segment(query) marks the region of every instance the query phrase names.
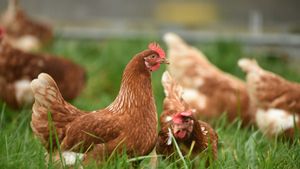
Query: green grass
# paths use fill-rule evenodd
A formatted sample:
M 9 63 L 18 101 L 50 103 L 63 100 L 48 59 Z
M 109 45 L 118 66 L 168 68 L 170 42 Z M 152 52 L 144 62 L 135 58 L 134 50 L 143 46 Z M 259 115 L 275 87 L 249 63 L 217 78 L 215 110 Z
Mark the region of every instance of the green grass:
M 137 53 L 146 48 L 150 40 L 145 39 L 125 40 L 81 41 L 63 40 L 58 39 L 50 46 L 45 50 L 71 59 L 78 63 L 82 64 L 88 71 L 88 80 L 86 88 L 78 98 L 71 103 L 84 110 L 91 110 L 104 107 L 113 101 L 118 92 L 123 69 L 132 56 Z M 214 127 L 218 133 L 220 142 L 219 153 L 219 159 L 210 168 L 256 168 L 260 169 L 264 168 L 295 169 L 300 168 L 300 141 L 288 142 L 281 139 L 272 139 L 264 137 L 255 127 L 241 128 L 239 119 L 233 123 L 228 123 L 225 118 L 221 118 L 214 121 Z M 4 103 L 0 103 L 0 169 L 31 168 L 29 169 L 52 168 L 45 164 L 45 151 L 40 143 L 33 135 L 30 127 L 31 111 L 25 108 L 21 111 L 16 111 L 6 107 Z M 243 47 L 238 42 L 228 42 L 220 41 L 214 43 L 205 45 L 195 44 L 197 47 L 201 48 L 212 62 L 222 69 L 239 77 L 243 78 L 244 74 L 236 65 L 237 60 L 241 57 L 246 57 Z M 250 56 L 258 58 L 258 62 L 265 68 L 281 75 L 288 79 L 300 82 L 299 72 L 288 66 L 285 59 L 274 57 L 268 54 L 255 54 L 255 52 Z M 160 77 L 165 68 L 162 68 L 158 71 L 153 73 L 153 86 L 158 112 L 160 113 L 162 109 L 162 103 L 164 96 L 160 81 Z M 98 168 L 132 168 L 132 164 L 127 161 L 129 160 L 125 154 L 121 154 L 115 156 Z M 183 163 L 180 159 L 166 160 L 159 158 L 159 163 L 158 168 L 184 168 Z M 140 168 L 149 168 L 149 157 L 141 162 Z M 204 164 L 204 159 L 197 159 L 193 163 Z M 92 163 L 85 168 L 97 168 L 97 165 Z M 191 161 L 186 160 L 186 165 L 191 166 Z

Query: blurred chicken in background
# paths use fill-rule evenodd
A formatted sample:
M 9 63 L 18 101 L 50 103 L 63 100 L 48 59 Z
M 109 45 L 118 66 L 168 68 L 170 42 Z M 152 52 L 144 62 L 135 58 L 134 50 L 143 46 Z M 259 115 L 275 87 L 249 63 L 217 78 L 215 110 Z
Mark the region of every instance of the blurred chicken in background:
M 266 134 L 270 136 L 275 136 L 281 134 L 283 134 L 291 138 L 294 136 L 295 130 L 295 126 L 299 128 L 300 126 L 300 122 L 299 118 L 300 112 L 300 85 L 294 82 L 290 82 L 275 74 L 271 72 L 264 70 L 259 66 L 255 60 L 245 59 L 240 59 L 238 64 L 247 74 L 247 81 L 248 89 L 250 96 L 252 102 L 256 104 L 258 108 L 255 114 L 255 119 L 258 126 L 261 131 Z
M 248 124 L 252 119 L 251 113 L 255 107 L 250 104 L 250 100 L 247 92 L 245 83 L 239 79 L 229 74 L 224 72 L 209 62 L 201 51 L 185 43 L 180 37 L 173 33 L 166 33 L 164 39 L 168 47 L 168 55 L 170 62 L 168 69 L 170 73 L 174 78 L 183 88 L 183 98 L 191 107 L 196 109 L 196 114 L 199 119 L 212 119 L 220 116 L 226 112 L 230 121 L 240 116 L 244 124 Z
M 26 105 L 31 105 L 33 102 L 33 95 L 30 86 L 30 82 L 35 78 L 41 73 L 44 72 L 49 74 L 55 79 L 62 94 L 65 99 L 69 100 L 74 98 L 79 95 L 85 84 L 86 78 L 86 74 L 84 69 L 80 66 L 64 58 L 60 57 L 53 56 L 45 54 L 34 54 L 23 51 L 15 48 L 8 42 L 3 29 L 2 30 L 0 26 L 0 98 L 4 101 L 10 106 L 16 108 L 20 108 Z
M 18 0 L 9 0 L 7 10 L 3 14 L 0 19 L 0 25 L 4 27 L 7 35 L 7 41 L 14 47 L 22 50 L 27 51 L 37 50 L 45 44 L 51 41 L 53 34 L 52 30 L 49 26 L 31 19 L 26 14 L 19 6 Z

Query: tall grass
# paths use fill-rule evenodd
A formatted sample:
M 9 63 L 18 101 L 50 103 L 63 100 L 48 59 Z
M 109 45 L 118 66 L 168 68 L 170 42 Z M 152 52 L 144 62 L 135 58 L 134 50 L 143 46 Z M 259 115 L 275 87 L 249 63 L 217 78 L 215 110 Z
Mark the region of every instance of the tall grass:
M 58 40 L 45 50 L 71 59 L 78 63 L 82 64 L 87 70 L 88 74 L 88 80 L 86 88 L 80 96 L 71 103 L 82 109 L 89 110 L 103 108 L 113 101 L 118 92 L 123 69 L 132 56 L 147 47 L 149 41 L 144 39 L 128 40 L 105 40 L 97 42 L 84 41 Z M 241 123 L 238 119 L 232 123 L 228 123 L 225 117 L 214 120 L 213 125 L 219 136 L 219 149 L 218 160 L 209 168 L 266 168 L 295 169 L 300 168 L 300 142 L 298 138 L 290 143 L 280 138 L 268 138 L 264 136 L 253 126 L 242 128 Z M 12 169 L 21 168 L 27 169 L 54 168 L 46 163 L 45 154 L 45 150 L 39 141 L 33 135 L 30 127 L 31 113 L 30 108 L 25 108 L 20 111 L 12 110 L 3 103 L 0 103 L 0 169 Z M 222 69 L 239 77 L 243 78 L 244 74 L 236 65 L 237 60 L 241 57 L 247 56 L 239 43 L 235 42 L 226 42 L 222 41 L 206 45 L 194 44 L 201 48 L 208 57 L 208 59 Z M 258 58 L 259 63 L 264 67 L 270 70 L 280 74 L 291 80 L 300 81 L 299 73 L 292 69 L 281 58 L 271 57 L 266 54 L 262 57 L 254 53 L 250 55 Z M 173 159 L 165 159 L 159 156 L 158 159 L 158 168 L 174 169 L 188 167 L 194 164 L 205 166 L 205 157 L 190 160 L 177 158 Z M 109 160 L 100 165 L 93 163 L 86 166 L 86 168 L 133 168 L 135 159 L 129 159 L 124 152 L 120 154 L 116 154 Z M 158 71 L 153 73 L 152 79 L 154 92 L 158 113 L 162 111 L 162 103 L 164 96 L 160 82 L 160 78 L 164 68 Z M 150 156 L 140 157 L 142 160 L 137 168 L 150 168 Z

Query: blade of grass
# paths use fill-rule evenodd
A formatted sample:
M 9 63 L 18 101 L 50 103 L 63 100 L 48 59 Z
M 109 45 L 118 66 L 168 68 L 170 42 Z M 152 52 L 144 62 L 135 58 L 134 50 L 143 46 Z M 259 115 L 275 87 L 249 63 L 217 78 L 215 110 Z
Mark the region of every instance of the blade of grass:
M 172 133 L 170 128 L 168 128 L 170 134 L 174 143 L 176 150 L 179 156 L 183 163 L 185 169 L 188 169 L 188 167 L 185 160 L 183 155 L 177 143 L 175 138 Z
M 294 112 L 293 116 L 294 130 L 294 139 L 297 140 L 298 140 L 300 136 L 299 133 L 300 135 L 299 131 L 299 130 L 296 119 L 296 115 Z M 298 118 L 297 120 L 299 120 Z M 295 141 L 294 142 L 295 144 Z
M 108 163 L 112 158 L 115 153 L 119 147 L 125 140 L 125 137 L 124 139 L 120 141 L 113 151 L 110 155 L 106 162 Z
M 49 154 L 48 165 L 48 169 L 51 168 L 53 168 L 53 156 L 52 158 L 53 153 L 52 155 L 53 149 L 53 144 L 52 140 L 53 142 L 52 136 L 52 132 L 51 121 L 50 123 L 51 115 L 49 111 L 48 113 L 48 123 L 49 135 L 49 139 L 50 149 Z
M 189 151 L 187 157 L 189 160 L 190 158 L 190 157 L 192 153 L 193 149 L 195 145 L 195 141 L 193 140 Z
M 133 158 L 127 160 L 127 162 L 131 162 L 138 161 L 150 158 L 157 157 L 162 157 L 162 155 L 150 155 L 148 156 L 141 156 Z
M 52 130 L 53 131 L 55 139 L 55 140 L 59 154 L 60 160 L 61 163 L 63 168 L 65 168 L 64 157 L 63 159 L 62 153 L 60 148 L 60 144 L 58 138 L 55 126 L 54 127 L 53 121 L 51 115 L 50 111 L 49 113 L 48 111 L 48 123 L 49 125 L 47 126 L 50 126 L 50 130 L 51 132 Z M 52 138 L 53 137 L 51 136 L 51 141 L 52 143 Z M 51 133 L 51 134 L 52 135 L 52 132 Z
M 80 130 L 90 136 L 100 140 L 104 142 L 105 141 L 101 138 L 89 132 L 82 130 Z
M 1 111 L 0 122 L 0 129 L 3 129 L 2 128 L 2 124 L 5 122 L 3 122 L 5 107 L 6 109 L 6 104 L 3 104 Z M 1 130 L 0 131 L 1 133 Z
M 9 155 L 8 148 L 9 150 L 8 146 L 7 137 L 6 135 L 4 136 L 5 140 L 6 154 L 7 161 L 9 161 Z

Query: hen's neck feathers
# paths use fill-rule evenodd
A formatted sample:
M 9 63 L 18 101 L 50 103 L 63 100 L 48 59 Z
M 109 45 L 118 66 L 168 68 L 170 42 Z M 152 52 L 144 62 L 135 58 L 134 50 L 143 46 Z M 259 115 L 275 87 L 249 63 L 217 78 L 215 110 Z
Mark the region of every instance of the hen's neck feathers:
M 4 37 L 5 38 L 3 35 L 1 38 L 0 36 L 0 50 L 1 54 L 6 48 L 8 48 L 7 42 L 6 44 Z
M 151 81 L 151 75 L 149 71 L 146 67 L 144 61 L 144 56 L 150 51 L 145 51 L 135 56 L 127 65 L 124 71 L 121 84 L 120 90 L 118 95 L 112 104 L 107 107 L 108 110 L 114 113 L 124 113 L 128 114 L 132 113 L 132 115 L 137 115 L 137 112 L 145 113 L 152 112 L 156 112 L 152 90 Z M 145 112 L 141 111 L 141 109 L 148 110 Z M 129 111 L 121 111 L 126 108 Z M 138 107 L 139 111 L 136 111 Z

